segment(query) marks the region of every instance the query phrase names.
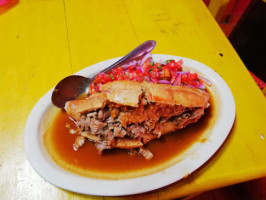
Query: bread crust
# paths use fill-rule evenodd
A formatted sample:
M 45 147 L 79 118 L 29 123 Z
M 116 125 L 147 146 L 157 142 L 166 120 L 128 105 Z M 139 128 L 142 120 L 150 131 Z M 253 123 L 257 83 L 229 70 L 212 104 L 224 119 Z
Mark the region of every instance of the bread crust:
M 95 93 L 91 95 L 86 99 L 74 100 L 66 102 L 65 107 L 65 109 L 69 116 L 76 121 L 80 120 L 81 115 L 84 113 L 101 108 L 104 108 L 105 105 L 108 100 L 105 94 L 103 93 Z
M 68 101 L 65 106 L 65 109 L 69 116 L 76 121 L 80 119 L 81 114 L 104 107 L 107 102 L 109 102 L 127 106 L 138 107 L 139 101 L 141 96 L 146 96 L 149 102 L 161 103 L 171 105 L 180 105 L 191 108 L 194 107 L 200 107 L 207 108 L 209 99 L 209 94 L 206 92 L 198 89 L 185 86 L 175 86 L 145 82 L 140 82 L 125 80 L 120 81 L 115 81 L 107 83 L 101 86 L 100 93 L 95 93 L 91 95 L 85 99 Z
M 139 140 L 135 139 L 121 138 L 116 138 L 114 144 L 113 143 L 112 148 L 129 149 L 141 147 L 143 146 L 143 143 Z M 99 142 L 99 137 L 95 136 L 95 135 L 84 132 L 82 132 L 81 135 L 96 143 L 97 142 Z

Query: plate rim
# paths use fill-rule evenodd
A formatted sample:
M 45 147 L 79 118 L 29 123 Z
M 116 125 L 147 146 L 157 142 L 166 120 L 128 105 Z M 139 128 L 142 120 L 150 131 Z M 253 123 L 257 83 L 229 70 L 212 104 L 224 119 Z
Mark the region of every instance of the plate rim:
M 194 161 L 192 159 L 189 155 L 181 161 L 161 171 L 145 176 L 135 178 L 115 180 L 88 178 L 64 170 L 52 161 L 45 149 L 42 140 L 42 134 L 39 133 L 40 125 L 43 116 L 48 108 L 51 104 L 51 100 L 50 100 L 53 88 L 46 93 L 35 105 L 29 114 L 24 131 L 24 145 L 27 157 L 34 170 L 43 178 L 53 185 L 74 192 L 84 194 L 104 196 L 118 196 L 131 195 L 150 191 L 164 187 L 180 180 L 187 174 L 191 174 L 198 169 L 211 158 L 215 154 L 225 141 L 229 134 L 234 123 L 236 111 L 233 95 L 229 87 L 219 74 L 201 62 L 188 58 L 178 56 L 162 54 L 152 54 L 155 60 L 158 59 L 174 59 L 176 60 L 183 59 L 184 67 L 186 64 L 194 66 L 186 66 L 205 74 L 211 74 L 213 77 L 208 77 L 222 93 L 218 93 L 222 104 L 221 109 L 222 114 L 217 121 L 221 119 L 225 120 L 226 124 L 215 124 L 215 129 L 219 125 L 220 132 L 223 132 L 216 142 L 216 146 L 210 143 L 206 143 L 210 153 L 208 154 L 200 155 L 202 159 Z M 74 74 L 78 75 L 91 75 L 115 62 L 122 57 L 117 57 L 99 62 L 85 68 Z M 186 174 L 177 172 L 177 169 L 187 166 L 186 164 L 191 162 L 193 161 L 193 167 L 186 168 Z M 48 169 L 50 173 L 46 173 Z

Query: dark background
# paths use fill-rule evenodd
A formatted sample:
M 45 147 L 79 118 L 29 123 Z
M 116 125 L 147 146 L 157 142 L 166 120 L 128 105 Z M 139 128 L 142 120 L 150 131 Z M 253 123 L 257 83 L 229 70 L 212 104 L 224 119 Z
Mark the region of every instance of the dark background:
M 249 5 L 228 38 L 233 46 L 248 69 L 252 72 L 258 77 L 266 83 L 266 3 L 261 0 L 253 0 Z

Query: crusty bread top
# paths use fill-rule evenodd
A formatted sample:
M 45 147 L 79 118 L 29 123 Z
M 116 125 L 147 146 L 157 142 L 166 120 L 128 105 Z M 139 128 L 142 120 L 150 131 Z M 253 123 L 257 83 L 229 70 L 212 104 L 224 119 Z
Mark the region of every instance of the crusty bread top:
M 193 88 L 186 86 L 173 86 L 165 84 L 158 84 L 146 82 L 143 82 L 142 85 L 146 94 L 148 95 L 148 99 L 149 101 L 161 103 L 173 105 L 181 105 L 187 107 L 206 107 L 208 103 L 209 99 L 209 95 L 207 92 L 194 88 Z
M 103 93 L 95 93 L 91 95 L 86 99 L 74 100 L 66 102 L 65 107 L 65 109 L 69 116 L 73 119 L 77 121 L 78 120 L 80 120 L 81 114 L 92 111 L 93 110 L 101 108 L 105 108 L 104 107 L 107 101 L 106 95 Z
M 123 105 L 137 107 L 139 102 L 140 97 L 143 92 L 142 87 L 142 83 L 134 81 L 123 80 L 121 81 L 117 81 L 109 82 L 101 86 L 99 90 L 105 93 L 109 101 L 112 102 Z
M 184 86 L 173 86 L 165 84 L 160 84 L 145 82 L 140 82 L 125 80 L 115 81 L 107 83 L 101 86 L 100 91 L 106 94 L 109 101 L 119 104 L 131 106 L 136 107 L 138 106 L 140 96 L 144 93 L 148 97 L 148 101 L 161 103 L 165 104 L 176 105 L 182 105 L 186 107 L 206 107 L 209 99 L 209 93 L 205 92 L 198 89 Z
M 209 99 L 209 95 L 207 92 L 185 86 L 173 86 L 164 84 L 160 84 L 144 82 L 140 82 L 125 80 L 117 81 L 110 82 L 105 84 L 100 87 L 100 93 L 95 93 L 91 95 L 86 99 L 80 100 L 75 100 L 67 102 L 65 106 L 65 109 L 69 116 L 75 120 L 79 120 L 81 114 L 100 108 L 103 108 L 107 102 L 111 102 L 127 106 L 138 107 L 139 101 L 142 95 L 146 96 L 149 102 L 153 102 L 172 105 L 181 105 L 187 107 L 207 107 Z

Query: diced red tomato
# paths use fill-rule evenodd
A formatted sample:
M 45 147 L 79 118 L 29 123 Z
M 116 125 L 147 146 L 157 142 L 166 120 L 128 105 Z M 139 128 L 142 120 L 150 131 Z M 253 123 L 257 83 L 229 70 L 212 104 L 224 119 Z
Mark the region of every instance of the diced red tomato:
M 173 69 L 177 71 L 182 71 L 182 66 L 183 62 L 184 61 L 180 60 L 177 62 L 173 60 L 169 62 L 168 61 L 167 66 L 171 69 Z

